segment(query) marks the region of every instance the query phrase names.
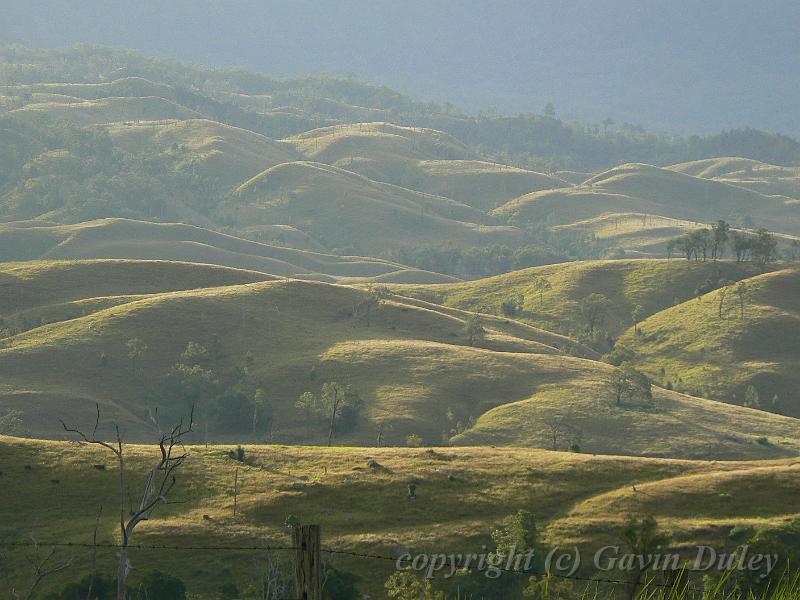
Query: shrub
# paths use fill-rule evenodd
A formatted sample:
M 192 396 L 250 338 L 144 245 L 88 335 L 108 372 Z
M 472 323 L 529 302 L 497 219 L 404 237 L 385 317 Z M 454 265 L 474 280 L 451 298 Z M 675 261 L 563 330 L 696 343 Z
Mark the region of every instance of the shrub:
M 239 462 L 244 462 L 246 457 L 246 450 L 240 445 L 234 450 L 229 451 L 229 457 Z
M 294 514 L 290 514 L 285 518 L 284 525 L 288 528 L 292 528 L 299 527 L 301 521 L 298 516 Z
M 524 303 L 524 296 L 520 294 L 504 300 L 501 304 L 501 312 L 506 316 L 512 317 L 518 314 L 522 310 Z
M 338 569 L 331 565 L 323 565 L 325 585 L 323 591 L 323 597 L 327 600 L 358 600 L 362 597 L 357 587 L 358 576 L 348 572 Z
M 417 448 L 423 446 L 423 439 L 419 435 L 415 434 L 410 434 L 406 439 L 406 444 L 408 447 Z
M 220 600 L 235 600 L 241 596 L 237 587 L 234 583 L 229 581 L 223 584 L 220 589 L 219 594 Z
M 186 600 L 186 588 L 183 581 L 171 575 L 166 574 L 159 571 L 151 571 L 143 579 L 141 585 L 138 589 L 137 600 Z
M 102 576 L 98 576 L 93 579 L 91 575 L 87 575 L 77 583 L 68 584 L 62 591 L 48 595 L 46 600 L 86 600 L 89 595 L 89 590 L 91 585 L 91 600 L 114 600 L 116 597 L 116 581 Z

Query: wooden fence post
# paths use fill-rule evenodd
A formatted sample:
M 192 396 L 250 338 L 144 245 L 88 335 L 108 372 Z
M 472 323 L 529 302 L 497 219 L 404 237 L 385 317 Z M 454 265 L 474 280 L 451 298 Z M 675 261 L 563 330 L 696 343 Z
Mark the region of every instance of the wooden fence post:
M 295 600 L 321 600 L 321 547 L 320 525 L 301 525 L 293 529 L 293 545 L 295 549 L 294 576 Z

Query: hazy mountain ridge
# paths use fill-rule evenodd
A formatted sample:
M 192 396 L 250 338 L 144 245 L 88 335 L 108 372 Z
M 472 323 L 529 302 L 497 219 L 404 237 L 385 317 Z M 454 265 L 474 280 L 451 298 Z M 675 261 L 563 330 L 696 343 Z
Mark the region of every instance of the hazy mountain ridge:
M 503 0 L 490 6 L 480 2 L 440 1 L 434 5 L 416 0 L 399 5 L 383 0 L 367 4 L 351 0 L 329 7 L 307 0 L 290 3 L 270 3 L 267 11 L 257 0 L 245 0 L 232 9 L 209 1 L 163 5 L 152 0 L 140 3 L 137 9 L 123 5 L 106 6 L 102 11 L 57 0 L 47 4 L 56 26 L 38 16 L 36 5 L 12 4 L 0 30 L 0 39 L 35 46 L 63 46 L 85 41 L 137 48 L 144 52 L 214 65 L 239 65 L 285 77 L 303 73 L 355 73 L 418 96 L 464 105 L 474 111 L 494 106 L 509 114 L 537 111 L 551 100 L 566 118 L 595 124 L 610 116 L 620 122 L 641 123 L 653 130 L 700 134 L 747 125 L 798 136 L 797 113 L 785 100 L 798 88 L 794 23 L 800 19 L 796 3 L 784 0 L 758 5 L 740 0 L 686 1 L 660 3 L 611 0 L 565 4 L 556 0 Z M 189 11 L 193 18 L 179 31 L 166 32 L 164 24 L 184 20 Z M 624 157 L 615 162 L 652 161 L 644 158 Z M 235 38 L 235 47 L 224 42 Z

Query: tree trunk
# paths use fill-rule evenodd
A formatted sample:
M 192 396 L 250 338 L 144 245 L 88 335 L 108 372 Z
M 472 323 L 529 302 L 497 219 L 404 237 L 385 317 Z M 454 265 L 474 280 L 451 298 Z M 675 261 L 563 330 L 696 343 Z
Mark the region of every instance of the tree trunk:
M 335 430 L 335 423 L 338 407 L 339 402 L 338 397 L 339 392 L 337 388 L 334 393 L 334 398 L 332 408 L 330 423 L 328 442 L 328 446 L 332 446 L 332 440 Z
M 128 555 L 128 548 L 125 546 L 120 549 L 118 556 L 117 587 L 117 600 L 126 600 L 126 592 L 127 578 L 129 570 Z
M 120 472 L 119 476 L 120 492 L 120 526 L 122 538 L 120 551 L 118 555 L 117 590 L 117 600 L 126 600 L 126 593 L 127 577 L 129 569 L 127 546 L 128 539 L 125 524 L 125 471 L 124 450 L 120 435 L 117 433 L 119 450 L 118 459 Z

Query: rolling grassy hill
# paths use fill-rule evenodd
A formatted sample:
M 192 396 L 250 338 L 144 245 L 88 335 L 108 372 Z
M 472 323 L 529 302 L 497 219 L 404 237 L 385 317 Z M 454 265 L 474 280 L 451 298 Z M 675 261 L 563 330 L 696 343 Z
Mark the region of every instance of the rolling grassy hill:
M 637 305 L 642 307 L 644 315 L 652 315 L 694 297 L 696 289 L 710 280 L 713 285 L 721 279 L 736 281 L 753 275 L 758 271 L 750 265 L 739 265 L 730 262 L 700 263 L 675 260 L 623 260 L 585 261 L 531 268 L 485 279 L 450 285 L 436 285 L 428 288 L 415 286 L 397 289 L 402 293 L 433 296 L 446 305 L 469 310 L 502 314 L 502 302 L 522 294 L 524 301 L 521 312 L 514 317 L 527 323 L 567 335 L 579 336 L 586 324 L 579 307 L 580 300 L 593 293 L 603 294 L 611 301 L 602 327 L 615 338 L 632 326 L 631 315 Z M 534 284 L 538 279 L 543 279 L 550 284 L 550 288 L 539 293 Z
M 693 176 L 707 179 L 749 177 L 760 175 L 771 177 L 798 177 L 798 167 L 791 167 L 772 165 L 751 159 L 739 157 L 721 157 L 719 158 L 711 158 L 687 162 L 669 166 L 668 169 Z
M 672 533 L 674 548 L 689 550 L 701 543 L 719 548 L 731 543 L 728 536 L 733 528 L 756 530 L 760 528 L 778 525 L 798 516 L 793 509 L 787 510 L 798 491 L 796 487 L 798 464 L 796 460 L 775 463 L 755 462 L 731 469 L 729 464 L 714 463 L 704 472 L 687 472 L 657 480 L 636 482 L 582 501 L 551 522 L 547 534 L 565 544 L 591 544 L 616 543 L 616 533 L 623 527 L 629 514 L 651 514 Z
M 472 127 L 482 124 L 454 114 L 425 118 L 413 104 L 411 123 L 437 122 L 440 129 L 385 122 L 405 114 L 384 89 L 362 101 L 336 93 L 337 81 L 289 84 L 231 71 L 201 88 L 173 73 L 174 85 L 134 76 L 98 83 L 41 83 L 0 87 L 0 414 L 18 409 L 27 433 L 56 441 L 0 438 L 0 540 L 57 531 L 67 540 L 88 540 L 98 506 L 114 506 L 114 467 L 95 450 L 67 444 L 58 416 L 91 428 L 97 404 L 108 421 L 118 422 L 130 442 L 152 440 L 151 416 L 184 413 L 193 402 L 199 409 L 181 501 L 141 527 L 142 542 L 216 544 L 285 542 L 288 514 L 322 523 L 328 545 L 391 554 L 402 544 L 418 550 L 486 544 L 493 526 L 520 507 L 534 510 L 549 541 L 595 544 L 613 538 L 627 515 L 652 513 L 675 532 L 678 544 L 715 541 L 735 524 L 772 526 L 794 515 L 800 442 L 800 320 L 800 268 L 779 264 L 763 275 L 752 264 L 658 260 L 668 239 L 717 219 L 778 230 L 784 243 L 800 233 L 800 171 L 743 158 L 714 158 L 662 168 L 630 162 L 598 174 L 562 170 L 551 175 L 491 162 Z M 605 249 L 622 249 L 637 260 L 590 260 L 522 270 L 468 282 L 374 256 L 398 256 L 400 250 L 477 252 L 505 247 L 497 256 L 539 244 L 564 256 L 600 256 Z M 253 556 L 155 554 L 142 550 L 134 558 L 138 567 L 157 566 L 185 578 L 197 597 L 214 597 L 219 576 L 246 579 Z M 320 396 L 330 381 L 348 385 L 359 400 L 332 437 L 336 448 L 305 447 L 328 442 L 328 416 L 296 405 L 304 391 Z M 614 358 L 624 358 L 654 379 L 653 399 L 615 403 L 609 382 L 613 369 L 599 354 L 617 342 Z M 362 577 L 366 591 L 378 598 L 389 570 L 348 557 L 340 564 Z M 592 293 L 606 296 L 609 308 L 591 338 L 580 302 Z M 287 443 L 247 446 L 248 462 L 236 462 L 207 441 Z M 152 447 L 129 446 L 138 481 Z M 742 316 L 733 286 L 716 289 L 723 280 L 749 286 Z M 241 486 L 235 519 L 231 514 L 231 478 L 238 467 Z M 484 333 L 471 341 L 466 329 L 477 311 Z M 545 164 L 544 157 L 517 155 L 509 159 L 523 165 Z M 103 517 L 101 539 L 113 540 L 112 519 Z M 419 501 L 406 500 L 409 482 L 417 482 Z M 444 131 L 457 128 L 474 147 Z
M 552 227 L 553 232 L 581 233 L 591 236 L 608 248 L 622 249 L 628 258 L 661 258 L 667 255 L 666 245 L 669 241 L 699 226 L 695 222 L 650 215 L 642 213 L 622 213 L 609 214 Z
M 287 226 L 265 227 L 259 230 L 261 234 L 290 247 L 255 242 L 189 225 L 154 223 L 121 219 L 104 219 L 73 225 L 57 225 L 39 221 L 0 224 L 0 260 L 11 261 L 49 259 L 82 259 L 105 258 L 184 261 L 220 265 L 272 274 L 330 281 L 345 277 L 350 281 L 367 280 L 376 276 L 426 282 L 446 282 L 454 279 L 433 273 L 415 270 L 393 262 L 369 258 L 330 255 L 295 248 L 315 245 L 307 234 Z
M 160 121 L 174 119 L 190 119 L 200 117 L 199 113 L 177 103 L 155 96 L 145 96 L 141 97 L 111 97 L 94 100 L 60 102 L 31 103 L 9 112 L 10 117 L 27 122 L 37 122 L 41 120 L 49 120 L 53 122 L 64 121 L 83 126 L 130 121 Z
M 626 256 L 640 258 L 661 256 L 666 241 L 684 230 L 723 218 L 736 224 L 752 222 L 794 236 L 800 227 L 796 169 L 734 158 L 711 159 L 661 168 L 636 163 L 624 164 L 599 174 L 564 171 L 549 175 L 496 162 L 442 129 L 396 124 L 386 121 L 346 122 L 353 119 L 390 118 L 393 112 L 328 97 L 306 102 L 268 90 L 246 91 L 247 85 L 215 84 L 210 92 L 118 72 L 115 80 L 98 83 L 48 82 L 0 87 L 6 110 L 1 136 L 10 144 L 11 176 L 6 186 L 0 178 L 0 202 L 5 220 L 37 219 L 69 224 L 105 216 L 183 222 L 301 249 L 373 256 L 394 256 L 412 249 L 452 245 L 462 250 L 499 244 L 513 249 L 528 246 L 564 255 L 558 240 L 581 240 L 574 257 Z M 108 257 L 187 259 L 184 249 L 175 247 L 150 255 L 130 247 Z M 411 271 L 389 276 L 388 281 L 408 281 L 417 276 Z M 214 258 L 210 250 L 200 260 L 228 264 L 236 257 Z M 274 272 L 300 274 L 278 264 Z M 463 276 L 466 270 L 452 269 L 447 273 Z M 236 266 L 261 268 L 253 261 Z M 432 281 L 427 272 L 415 281 Z M 540 164 L 515 159 L 520 164 Z
M 454 199 L 484 211 L 488 211 L 518 196 L 538 190 L 565 187 L 570 185 L 562 179 L 523 169 L 480 160 L 476 152 L 445 133 L 431 129 L 403 127 L 383 122 L 375 122 L 317 129 L 285 140 L 293 144 L 309 158 L 355 172 L 372 179 Z
M 744 217 L 756 218 L 758 224 L 780 232 L 796 234 L 800 225 L 794 201 L 790 197 L 763 194 L 735 185 L 693 176 L 679 171 L 638 164 L 626 164 L 594 176 L 580 185 L 570 189 L 538 192 L 515 199 L 493 212 L 518 224 L 543 220 L 550 225 L 562 225 L 618 212 L 633 212 L 699 222 L 713 222 L 722 218 L 738 225 Z
M 93 261 L 43 261 L 16 263 L 4 262 L 0 264 L 4 294 L 0 300 L 0 314 L 7 316 L 19 311 L 91 298 L 160 293 L 201 288 L 244 284 L 275 279 L 271 276 L 256 272 L 199 264 L 159 261 L 97 260 Z
M 768 194 L 788 196 L 795 199 L 800 198 L 800 168 L 773 165 L 750 159 L 730 157 L 724 158 L 700 160 L 671 166 L 670 169 L 684 173 L 742 187 L 756 191 L 763 194 Z
M 275 165 L 297 159 L 299 155 L 289 145 L 276 142 L 259 134 L 206 119 L 190 119 L 163 124 L 155 123 L 123 123 L 110 126 L 109 130 L 114 144 L 129 152 L 158 152 L 169 151 L 179 155 L 182 160 L 179 168 L 196 170 L 207 177 L 219 180 L 224 186 L 234 186 Z
M 433 240 L 449 241 L 460 246 L 484 245 L 492 242 L 512 245 L 521 243 L 523 236 L 517 228 L 505 226 L 481 225 L 487 218 L 485 214 L 473 208 L 450 199 L 373 181 L 355 173 L 320 163 L 294 162 L 280 165 L 267 170 L 239 187 L 237 196 L 226 205 L 225 212 L 237 223 L 285 223 L 301 228 L 330 248 L 344 249 L 353 254 L 377 254 L 388 248 L 405 247 L 429 243 Z
M 7 309 L 10 323 L 25 317 L 31 325 L 0 341 L 0 375 L 4 384 L 0 397 L 4 407 L 24 411 L 26 427 L 39 435 L 60 436 L 56 412 L 87 420 L 98 402 L 137 439 L 147 432 L 147 407 L 176 412 L 176 396 L 160 392 L 160 383 L 191 341 L 217 350 L 202 365 L 225 378 L 246 366 L 245 388 L 266 389 L 272 412 L 274 439 L 294 443 L 327 439 L 323 420 L 310 420 L 294 403 L 304 391 L 318 393 L 324 382 L 337 381 L 351 385 L 365 404 L 355 426 L 338 434 L 337 443 L 373 444 L 383 422 L 388 423 L 385 443 L 401 446 L 409 434 L 419 435 L 428 444 L 444 443 L 443 433 L 457 428 L 454 444 L 484 443 L 552 447 L 547 422 L 556 415 L 580 434 L 580 446 L 594 453 L 725 458 L 769 458 L 795 453 L 800 449 L 800 424 L 794 420 L 737 407 L 719 408 L 711 402 L 659 390 L 651 404 L 615 407 L 606 383 L 611 368 L 596 361 L 569 355 L 591 356 L 593 352 L 563 338 L 507 319 L 485 319 L 486 337 L 470 348 L 465 331 L 466 313 L 389 294 L 366 315 L 354 308 L 369 297 L 368 292 L 349 287 L 294 280 L 260 280 L 258 274 L 203 266 L 194 274 L 191 265 L 133 263 L 125 265 L 114 278 L 102 276 L 116 264 L 102 260 L 96 263 L 15 265 L 7 270 L 7 292 L 20 300 Z M 75 277 L 86 282 L 74 292 L 57 294 L 19 315 L 25 296 Z M 177 272 L 163 293 L 153 293 L 154 273 L 171 271 Z M 179 291 L 204 276 L 205 269 L 217 286 Z M 225 439 L 251 433 L 212 426 L 211 435 Z M 137 337 L 147 349 L 133 360 L 126 343 Z M 566 432 L 554 443 L 562 449 L 575 441 Z M 476 419 L 476 426 L 463 433 L 463 426 Z M 769 437 L 769 446 L 756 443 L 759 437 Z M 663 432 L 663 438 L 652 439 L 655 430 Z M 150 286 L 134 282 L 147 278 Z
M 516 197 L 535 191 L 567 187 L 569 183 L 556 177 L 516 167 L 483 161 L 439 160 L 428 160 L 419 162 L 417 170 L 402 182 L 407 187 L 455 199 L 487 212 Z
M 121 77 L 109 82 L 97 83 L 68 83 L 46 82 L 31 84 L 0 87 L 0 91 L 5 94 L 18 96 L 26 94 L 45 94 L 62 96 L 68 98 L 77 98 L 85 100 L 94 100 L 111 97 L 142 97 L 146 96 L 159 97 L 169 100 L 175 100 L 174 87 L 163 83 L 158 83 L 142 77 Z
M 800 416 L 800 403 L 798 399 L 798 357 L 800 326 L 799 308 L 800 272 L 797 268 L 788 268 L 748 279 L 743 319 L 740 310 L 739 297 L 732 286 L 704 295 L 698 300 L 689 301 L 654 315 L 640 325 L 641 335 L 628 331 L 618 343 L 633 353 L 635 363 L 658 381 L 671 381 L 677 388 L 739 404 L 745 403 L 747 386 L 753 385 L 759 395 L 759 402 L 764 409 Z M 777 402 L 773 407 L 773 399 L 777 394 Z
M 390 163 L 418 159 L 470 159 L 476 157 L 475 152 L 453 137 L 443 132 L 431 129 L 402 126 L 384 122 L 359 123 L 315 129 L 284 140 L 292 144 L 309 158 L 319 162 L 332 164 L 355 157 L 363 157 L 380 165 Z
M 247 464 L 238 463 L 226 456 L 230 447 L 192 447 L 174 495 L 175 501 L 136 528 L 133 544 L 208 547 L 290 545 L 284 522 L 289 514 L 322 525 L 323 547 L 391 557 L 401 545 L 413 552 L 477 553 L 483 544 L 491 545 L 490 533 L 508 516 L 523 508 L 534 512 L 546 544 L 579 544 L 584 552 L 592 552 L 602 543 L 617 543 L 619 530 L 628 516 L 651 512 L 674 534 L 678 546 L 711 541 L 717 546 L 734 524 L 764 526 L 783 522 L 794 514 L 792 499 L 798 492 L 797 466 L 792 461 L 727 463 L 594 456 L 521 449 L 457 448 L 442 450 L 246 446 Z M 114 507 L 116 500 L 116 468 L 105 450 L 71 444 L 1 437 L 0 464 L 7 485 L 0 487 L 0 536 L 22 542 L 31 534 L 43 542 L 51 540 L 57 530 L 61 541 L 90 542 L 99 505 Z M 200 598 L 214 598 L 225 578 L 242 588 L 253 582 L 252 563 L 265 558 L 257 552 L 209 550 L 163 551 L 132 549 L 132 584 L 154 567 L 186 580 L 190 593 Z M 325 556 L 338 568 L 358 575 L 360 591 L 380 597 L 384 580 L 394 571 L 394 562 L 362 559 L 344 555 Z M 78 580 L 90 571 L 91 548 L 60 550 L 60 556 L 70 556 L 75 563 L 67 572 L 44 581 L 44 592 L 61 588 L 65 582 Z M 127 446 L 131 485 L 138 490 L 156 450 L 153 446 Z M 101 544 L 117 540 L 113 510 L 103 511 L 97 536 Z M 113 573 L 114 550 L 100 549 L 97 558 L 100 573 Z M 21 581 L 27 569 L 22 552 L 9 557 Z M 233 471 L 238 468 L 237 516 L 233 517 Z M 407 482 L 416 481 L 416 502 L 407 500 Z M 690 503 L 700 511 L 689 519 L 683 509 Z M 96 464 L 108 464 L 103 472 L 91 467 Z

